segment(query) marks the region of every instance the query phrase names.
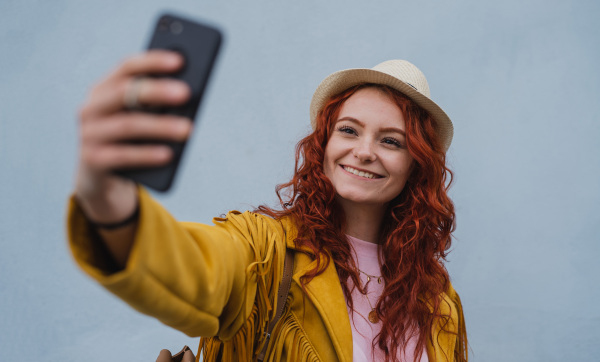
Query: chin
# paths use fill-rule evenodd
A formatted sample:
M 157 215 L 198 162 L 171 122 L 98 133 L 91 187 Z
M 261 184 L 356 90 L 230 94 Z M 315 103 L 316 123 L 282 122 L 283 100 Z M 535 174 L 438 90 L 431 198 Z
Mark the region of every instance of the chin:
M 362 205 L 366 206 L 371 207 L 379 205 L 383 207 L 387 203 L 380 199 L 366 196 L 365 195 L 341 194 L 338 193 L 337 196 L 338 201 L 342 203 L 351 203 L 357 205 Z

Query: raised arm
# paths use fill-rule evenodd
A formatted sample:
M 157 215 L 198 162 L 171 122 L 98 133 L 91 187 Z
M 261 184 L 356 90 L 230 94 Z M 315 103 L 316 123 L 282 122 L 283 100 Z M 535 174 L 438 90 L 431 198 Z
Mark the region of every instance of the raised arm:
M 80 153 L 75 192 L 76 198 L 82 210 L 90 221 L 99 224 L 114 224 L 127 219 L 134 214 L 138 206 L 136 185 L 131 181 L 116 176 L 110 171 L 120 168 L 158 166 L 168 163 L 172 157 L 171 150 L 165 145 L 136 144 L 123 142 L 130 140 L 158 139 L 168 141 L 184 141 L 191 132 L 191 122 L 185 118 L 169 115 L 159 115 L 130 110 L 125 106 L 128 101 L 143 105 L 176 105 L 184 103 L 190 97 L 190 90 L 184 82 L 168 79 L 138 78 L 151 73 L 170 73 L 178 70 L 183 64 L 183 58 L 176 53 L 163 51 L 150 51 L 127 59 L 94 87 L 80 112 Z M 127 262 L 138 222 L 134 220 L 125 226 L 112 230 L 97 228 L 98 233 L 116 263 L 122 268 Z
M 215 220 L 215 225 L 183 222 L 178 222 L 142 188 L 139 192 L 140 212 L 138 225 L 127 264 L 122 270 L 113 271 L 105 258 L 105 252 L 98 251 L 94 233 L 82 212 L 80 205 L 72 199 L 69 206 L 68 229 L 69 246 L 78 265 L 90 276 L 110 291 L 139 311 L 152 316 L 166 324 L 191 336 L 211 336 L 218 335 L 226 339 L 232 337 L 250 316 L 256 298 L 257 288 L 262 290 L 260 308 L 273 304 L 277 289 L 272 282 L 279 280 L 278 273 L 282 273 L 285 254 L 285 234 L 280 223 L 268 217 L 246 212 L 242 214 L 234 212 L 228 214 L 226 218 Z

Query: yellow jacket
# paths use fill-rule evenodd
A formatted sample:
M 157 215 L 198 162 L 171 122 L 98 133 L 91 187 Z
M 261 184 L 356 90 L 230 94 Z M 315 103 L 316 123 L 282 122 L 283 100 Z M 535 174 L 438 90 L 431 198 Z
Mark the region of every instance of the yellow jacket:
M 206 359 L 216 352 L 219 342 L 224 340 L 223 361 L 252 361 L 254 349 L 260 350 L 265 341 L 263 332 L 276 306 L 278 284 L 282 277 L 285 247 L 295 249 L 296 227 L 288 220 L 278 221 L 265 216 L 249 212 L 231 212 L 224 218 L 214 218 L 215 226 L 194 223 L 178 222 L 141 188 L 140 195 L 140 221 L 130 258 L 124 270 L 114 273 L 108 271 L 106 255 L 74 199 L 69 203 L 68 226 L 69 243 L 76 261 L 85 272 L 110 291 L 141 312 L 155 317 L 165 324 L 194 337 L 219 337 L 201 339 Z M 310 254 L 298 250 L 295 254 L 293 279 L 286 308 L 272 335 L 265 361 L 333 361 L 352 362 L 352 333 L 343 293 L 333 262 L 325 271 L 306 286 L 306 294 L 300 288 L 300 278 L 317 263 Z M 447 323 L 439 321 L 434 328 L 427 346 L 429 361 L 453 361 L 455 354 L 464 352 L 464 325 L 459 297 L 451 287 L 444 297 L 441 313 L 451 316 Z

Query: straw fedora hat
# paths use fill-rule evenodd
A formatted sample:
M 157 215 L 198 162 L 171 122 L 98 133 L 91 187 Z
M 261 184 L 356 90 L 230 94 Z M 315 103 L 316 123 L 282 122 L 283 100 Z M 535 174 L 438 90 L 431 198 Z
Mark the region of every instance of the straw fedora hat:
M 429 113 L 436 123 L 436 132 L 445 151 L 449 149 L 453 136 L 453 124 L 448 116 L 436 103 L 431 100 L 429 87 L 425 75 L 415 66 L 406 60 L 390 60 L 379 64 L 371 69 L 362 68 L 342 70 L 331 74 L 320 83 L 313 96 L 310 107 L 310 117 L 313 130 L 316 126 L 316 118 L 318 113 L 329 99 L 333 96 L 355 85 L 366 83 L 386 85 L 401 92 Z

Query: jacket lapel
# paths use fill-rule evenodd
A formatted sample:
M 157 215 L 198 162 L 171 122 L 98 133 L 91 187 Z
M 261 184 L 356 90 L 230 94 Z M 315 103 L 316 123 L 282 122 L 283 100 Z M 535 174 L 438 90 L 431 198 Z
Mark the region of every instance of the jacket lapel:
M 310 281 L 306 286 L 306 294 L 308 298 L 318 312 L 332 342 L 339 360 L 348 362 L 352 361 L 352 333 L 344 295 L 333 261 L 331 261 L 324 272 Z M 312 255 L 308 255 L 300 250 L 295 253 L 295 262 L 293 278 L 294 282 L 300 287 L 300 278 L 316 266 L 317 261 L 312 259 Z M 287 247 L 298 250 L 294 245 L 293 238 L 288 237 L 287 243 Z

